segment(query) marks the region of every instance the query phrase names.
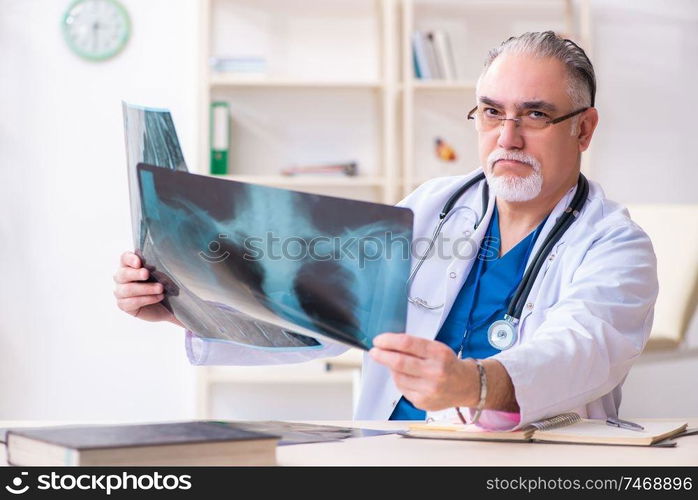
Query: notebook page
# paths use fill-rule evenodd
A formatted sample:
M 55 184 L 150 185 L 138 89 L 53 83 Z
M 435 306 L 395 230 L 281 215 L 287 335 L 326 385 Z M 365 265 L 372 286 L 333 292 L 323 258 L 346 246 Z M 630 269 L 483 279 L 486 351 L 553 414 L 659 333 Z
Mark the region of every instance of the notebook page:
M 539 440 L 549 440 L 569 442 L 578 442 L 620 444 L 644 444 L 648 445 L 663 438 L 674 434 L 685 428 L 686 424 L 679 422 L 633 420 L 645 429 L 641 431 L 632 430 L 608 425 L 604 420 L 592 420 L 586 419 L 579 423 L 568 426 L 547 431 L 535 431 L 533 438 Z
M 414 437 L 426 437 L 473 440 L 477 439 L 488 440 L 528 440 L 533 432 L 532 430 L 508 431 L 494 431 L 488 430 L 473 424 L 468 424 L 441 422 L 431 422 L 427 423 L 413 424 L 409 426 L 408 434 Z

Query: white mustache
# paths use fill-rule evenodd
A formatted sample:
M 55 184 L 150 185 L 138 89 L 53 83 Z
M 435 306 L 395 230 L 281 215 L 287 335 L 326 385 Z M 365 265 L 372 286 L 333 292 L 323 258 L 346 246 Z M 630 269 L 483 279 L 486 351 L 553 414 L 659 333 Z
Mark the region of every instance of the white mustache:
M 509 151 L 501 149 L 496 149 L 489 154 L 487 160 L 488 171 L 491 172 L 495 163 L 500 160 L 509 160 L 521 162 L 530 165 L 535 172 L 540 172 L 541 166 L 537 159 L 527 153 L 519 151 Z

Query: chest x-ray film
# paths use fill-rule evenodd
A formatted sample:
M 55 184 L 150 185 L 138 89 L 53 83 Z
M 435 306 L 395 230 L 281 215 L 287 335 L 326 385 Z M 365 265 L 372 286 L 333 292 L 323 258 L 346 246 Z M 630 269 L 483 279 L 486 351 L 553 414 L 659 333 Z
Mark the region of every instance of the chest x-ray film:
M 127 164 L 134 248 L 151 272 L 149 281 L 164 281 L 172 291 L 173 282 L 157 269 L 162 269 L 158 254 L 147 243 L 147 228 L 142 223 L 141 202 L 137 169 L 138 163 L 145 163 L 165 169 L 188 171 L 180 146 L 178 138 L 171 114 L 168 110 L 134 105 L 122 102 L 125 133 Z M 287 347 L 316 347 L 320 345 L 314 338 L 308 337 L 285 330 L 275 325 L 253 319 L 232 309 L 211 308 L 197 301 L 195 297 L 189 297 L 188 302 L 179 309 L 200 319 L 199 324 L 204 323 L 211 327 L 226 321 L 235 325 L 242 332 L 247 332 L 251 335 L 261 334 L 260 344 L 266 337 L 268 346 Z M 171 311 L 172 309 L 167 296 L 161 303 Z M 185 297 L 180 296 L 177 303 L 184 304 Z M 148 256 L 147 263 L 143 253 L 144 247 Z
M 404 332 L 407 303 L 406 283 L 409 273 L 413 214 L 409 209 L 300 192 L 216 178 L 142 164 L 137 166 L 145 240 L 141 248 L 146 265 L 165 286 L 168 306 L 186 327 L 200 337 L 265 349 L 312 348 L 325 338 L 363 349 L 369 349 L 375 336 L 383 332 Z
M 140 203 L 136 165 L 143 163 L 174 170 L 188 171 L 181 149 L 170 111 L 163 109 L 142 107 L 122 102 L 125 137 L 133 236 L 136 247 L 140 248 L 144 238 L 144 233 L 141 225 Z

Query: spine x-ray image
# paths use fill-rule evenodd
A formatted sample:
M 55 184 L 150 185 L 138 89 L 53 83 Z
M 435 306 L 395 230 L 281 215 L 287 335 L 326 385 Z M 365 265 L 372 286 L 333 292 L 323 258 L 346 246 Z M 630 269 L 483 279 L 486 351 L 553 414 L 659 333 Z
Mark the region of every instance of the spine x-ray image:
M 163 302 L 194 335 L 218 342 L 231 342 L 259 349 L 315 349 L 324 338 L 367 350 L 378 333 L 404 331 L 407 305 L 406 283 L 410 268 L 410 249 L 412 234 L 412 212 L 405 208 L 304 193 L 187 173 L 170 112 L 124 105 L 124 112 L 134 244 L 154 280 L 164 284 L 167 296 Z

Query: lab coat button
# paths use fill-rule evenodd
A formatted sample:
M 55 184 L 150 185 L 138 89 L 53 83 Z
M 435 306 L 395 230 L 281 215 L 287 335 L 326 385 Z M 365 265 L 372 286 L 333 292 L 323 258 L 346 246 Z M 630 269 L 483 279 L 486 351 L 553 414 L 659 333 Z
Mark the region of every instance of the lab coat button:
M 526 308 L 529 310 L 533 309 L 534 305 L 534 304 L 530 302 L 526 304 Z
M 451 272 L 449 275 L 451 279 L 455 279 L 457 275 L 456 274 L 455 272 Z

